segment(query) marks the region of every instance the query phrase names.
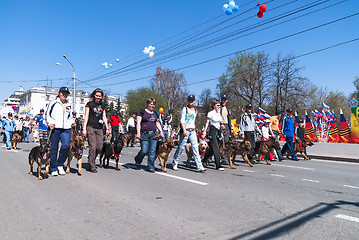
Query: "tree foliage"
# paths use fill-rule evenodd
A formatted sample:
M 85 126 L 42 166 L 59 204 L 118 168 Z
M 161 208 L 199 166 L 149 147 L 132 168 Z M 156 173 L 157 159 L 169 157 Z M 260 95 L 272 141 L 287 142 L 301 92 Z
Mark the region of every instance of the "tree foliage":
M 156 101 L 156 106 L 155 110 L 158 111 L 158 109 L 162 107 L 162 108 L 166 109 L 167 107 L 167 101 L 160 96 L 152 90 L 149 88 L 140 88 L 133 90 L 129 90 L 126 95 L 126 101 L 128 105 L 128 113 L 138 112 L 141 108 L 145 108 L 146 106 L 146 102 L 148 98 L 153 97 Z

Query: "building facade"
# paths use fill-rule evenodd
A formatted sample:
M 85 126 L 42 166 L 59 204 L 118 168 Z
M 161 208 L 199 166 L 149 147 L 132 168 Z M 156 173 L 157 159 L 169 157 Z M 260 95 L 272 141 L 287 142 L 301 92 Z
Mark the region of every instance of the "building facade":
M 16 105 L 18 109 L 14 113 L 23 116 L 27 115 L 31 116 L 35 116 L 39 113 L 41 109 L 46 109 L 49 103 L 57 97 L 59 88 L 45 87 L 34 87 L 26 91 L 17 91 L 13 94 L 7 99 L 3 103 L 3 108 L 8 108 Z M 89 101 L 89 93 L 85 91 L 81 90 L 76 90 L 76 104 L 75 108 L 78 117 L 84 118 L 85 108 L 86 103 Z M 111 101 L 115 107 L 117 104 L 117 98 L 114 96 L 108 96 L 108 103 L 111 104 Z M 126 105 L 121 99 L 121 113 L 126 115 Z M 73 104 L 73 96 L 72 91 L 68 97 L 69 102 Z

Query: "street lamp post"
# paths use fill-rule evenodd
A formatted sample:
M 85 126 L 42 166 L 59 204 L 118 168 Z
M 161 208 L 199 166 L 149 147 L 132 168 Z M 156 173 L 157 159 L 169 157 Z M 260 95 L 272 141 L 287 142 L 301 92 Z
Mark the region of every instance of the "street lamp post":
M 71 66 L 65 65 L 58 63 L 56 63 L 56 65 L 68 67 L 73 71 L 73 112 L 76 112 L 76 85 L 75 70 L 73 65 L 64 54 L 63 59 L 64 57 Z

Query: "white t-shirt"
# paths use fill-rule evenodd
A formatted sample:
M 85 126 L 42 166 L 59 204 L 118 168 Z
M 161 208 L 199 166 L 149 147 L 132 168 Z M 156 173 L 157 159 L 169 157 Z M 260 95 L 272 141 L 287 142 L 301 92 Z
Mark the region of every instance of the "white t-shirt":
M 266 127 L 265 125 L 263 126 L 262 127 L 262 132 L 263 138 L 268 139 L 270 138 L 269 131 L 269 127 Z
M 218 129 L 220 129 L 220 125 L 222 121 L 222 117 L 219 110 L 217 113 L 215 110 L 213 110 L 209 112 L 208 111 L 207 118 L 210 119 L 210 124 L 217 128 Z
M 181 118 L 180 123 L 184 123 L 186 129 L 191 129 L 189 128 L 195 129 L 195 119 L 197 114 L 195 109 L 194 108 L 190 109 L 186 107 L 184 107 L 181 112 Z

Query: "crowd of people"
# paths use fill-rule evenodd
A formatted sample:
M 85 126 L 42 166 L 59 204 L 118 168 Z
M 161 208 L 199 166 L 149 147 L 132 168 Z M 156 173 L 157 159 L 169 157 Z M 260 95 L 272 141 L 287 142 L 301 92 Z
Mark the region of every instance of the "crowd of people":
M 121 133 L 126 133 L 132 136 L 127 139 L 127 146 L 134 146 L 137 138 L 140 142 L 141 149 L 135 157 L 135 165 L 138 170 L 145 156 L 148 155 L 147 167 L 149 172 L 155 172 L 156 148 L 158 141 L 164 142 L 167 138 L 178 137 L 178 146 L 173 156 L 172 169 L 177 172 L 181 154 L 187 142 L 191 144 L 197 172 L 207 171 L 202 163 L 207 161 L 210 157 L 214 157 L 215 164 L 217 171 L 223 171 L 220 149 L 221 142 L 228 143 L 233 134 L 233 127 L 231 123 L 231 113 L 227 107 L 228 95 L 222 95 L 220 100 L 213 99 L 211 103 L 212 110 L 207 113 L 207 121 L 199 134 L 196 125 L 197 110 L 195 106 L 195 96 L 191 94 L 187 99 L 187 105 L 183 107 L 181 111 L 179 131 L 172 130 L 172 120 L 173 110 L 162 114 L 155 111 L 156 103 L 155 98 L 149 98 L 146 103 L 146 107 L 132 114 L 125 125 L 117 112 L 107 120 L 106 108 L 103 101 L 104 94 L 101 89 L 95 89 L 89 96 L 90 100 L 86 105 L 84 119 L 78 118 L 67 98 L 71 91 L 66 87 L 60 87 L 57 98 L 49 103 L 46 110 L 42 109 L 36 117 L 27 116 L 19 118 L 11 113 L 3 117 L 0 123 L 1 131 L 7 150 L 11 149 L 10 138 L 15 132 L 22 136 L 22 141 L 29 143 L 29 133 L 33 133 L 34 142 L 49 140 L 51 144 L 50 160 L 50 171 L 52 176 L 65 175 L 63 166 L 69 152 L 71 137 L 74 133 L 70 128 L 76 129 L 76 134 L 80 134 L 87 138 L 89 147 L 88 160 L 89 172 L 97 173 L 95 161 L 102 149 L 105 135 L 111 135 L 111 142 L 115 141 Z M 302 122 L 295 129 L 291 109 L 287 109 L 282 124 L 282 129 L 279 129 L 279 122 L 283 114 L 278 109 L 273 116 L 266 120 L 264 125 L 261 129 L 258 127 L 252 112 L 253 108 L 251 104 L 247 104 L 245 113 L 240 117 L 239 130 L 239 137 L 250 142 L 251 147 L 248 153 L 248 158 L 254 164 L 256 159 L 253 149 L 259 136 L 263 142 L 272 139 L 277 140 L 281 131 L 286 141 L 281 150 L 275 150 L 270 157 L 273 161 L 275 156 L 280 162 L 284 158 L 282 153 L 289 150 L 293 160 L 297 160 L 293 147 L 293 137 L 298 141 L 304 141 L 305 133 Z M 200 138 L 209 140 L 209 148 L 201 159 L 198 148 L 198 143 Z

